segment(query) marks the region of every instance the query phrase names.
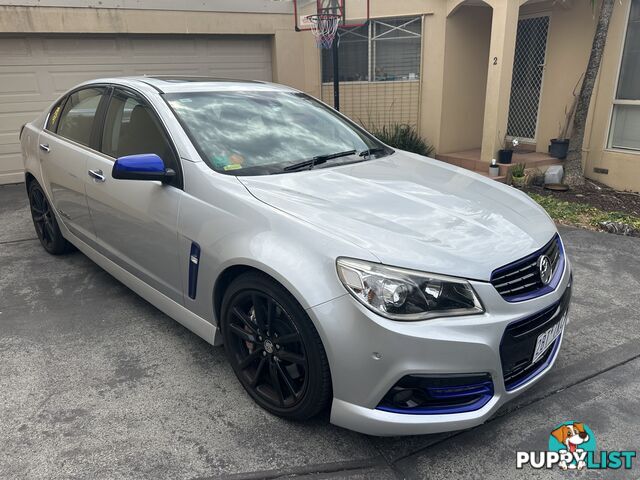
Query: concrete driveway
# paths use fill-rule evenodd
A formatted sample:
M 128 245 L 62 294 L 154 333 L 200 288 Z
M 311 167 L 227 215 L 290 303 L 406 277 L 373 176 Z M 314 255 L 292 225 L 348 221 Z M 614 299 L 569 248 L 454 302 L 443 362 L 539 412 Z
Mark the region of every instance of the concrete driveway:
M 579 230 L 561 230 L 575 269 L 574 301 L 564 343 L 554 370 L 535 387 L 482 426 L 466 431 L 440 435 L 397 438 L 373 438 L 331 426 L 326 417 L 302 424 L 283 421 L 259 409 L 244 392 L 226 362 L 223 348 L 214 348 L 151 306 L 79 253 L 58 257 L 49 256 L 39 245 L 30 220 L 23 185 L 0 186 L 0 478 L 283 478 L 421 478 L 438 479 L 569 478 L 564 471 L 515 470 L 515 450 L 545 450 L 552 427 L 565 420 L 585 421 L 596 434 L 598 450 L 631 450 L 640 447 L 640 381 L 640 240 Z M 583 472 L 579 478 L 640 478 L 640 466 L 631 471 Z

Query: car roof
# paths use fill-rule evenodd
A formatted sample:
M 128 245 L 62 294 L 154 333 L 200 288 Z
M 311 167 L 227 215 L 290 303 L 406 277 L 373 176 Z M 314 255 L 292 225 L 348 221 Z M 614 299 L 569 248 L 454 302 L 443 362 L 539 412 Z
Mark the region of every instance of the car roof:
M 262 81 L 193 76 L 159 75 L 148 76 L 117 77 L 92 80 L 83 84 L 86 85 L 97 83 L 108 83 L 139 87 L 150 86 L 159 93 L 173 93 L 196 92 L 219 91 L 285 91 L 292 92 L 296 91 L 295 89 L 282 85 Z

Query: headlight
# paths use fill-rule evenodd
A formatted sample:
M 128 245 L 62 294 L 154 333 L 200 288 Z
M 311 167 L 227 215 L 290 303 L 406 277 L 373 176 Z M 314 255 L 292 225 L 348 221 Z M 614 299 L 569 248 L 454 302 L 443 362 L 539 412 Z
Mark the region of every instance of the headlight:
M 339 278 L 350 293 L 365 306 L 378 314 L 394 320 L 413 321 L 437 317 L 467 315 L 483 313 L 484 309 L 470 284 L 462 279 L 386 266 L 365 261 L 345 258 L 339 258 L 336 263 Z

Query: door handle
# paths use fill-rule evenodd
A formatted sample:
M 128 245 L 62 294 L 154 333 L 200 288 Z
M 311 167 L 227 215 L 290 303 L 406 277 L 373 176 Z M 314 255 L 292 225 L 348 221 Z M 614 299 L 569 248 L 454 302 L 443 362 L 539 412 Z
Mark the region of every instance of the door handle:
M 89 170 L 88 172 L 89 176 L 95 179 L 96 181 L 103 182 L 105 181 L 105 177 L 102 170 L 98 169 L 94 170 Z
M 50 149 L 48 144 L 39 144 L 39 148 L 43 151 L 47 153 L 50 152 Z

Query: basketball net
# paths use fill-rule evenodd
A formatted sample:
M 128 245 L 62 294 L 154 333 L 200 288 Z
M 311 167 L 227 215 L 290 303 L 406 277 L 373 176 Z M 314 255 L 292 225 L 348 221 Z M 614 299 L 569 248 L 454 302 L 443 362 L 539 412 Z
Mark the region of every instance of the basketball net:
M 322 14 L 309 15 L 309 19 L 311 24 L 311 28 L 312 32 L 315 37 L 318 48 L 328 49 L 332 47 L 333 41 L 336 35 L 341 15 L 324 13 Z

